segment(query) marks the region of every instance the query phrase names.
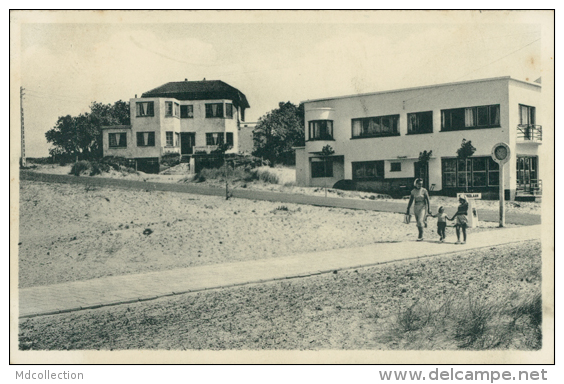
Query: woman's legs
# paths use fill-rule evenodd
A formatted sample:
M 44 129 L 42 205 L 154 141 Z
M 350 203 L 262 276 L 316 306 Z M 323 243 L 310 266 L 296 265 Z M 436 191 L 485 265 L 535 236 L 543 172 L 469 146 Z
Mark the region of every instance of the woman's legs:
M 462 228 L 463 237 L 463 241 L 466 242 L 467 237 L 466 230 L 466 225 L 463 225 Z
M 455 228 L 456 228 L 457 241 L 460 241 L 460 226 L 458 225 L 457 224 Z
M 423 227 L 418 226 L 417 229 L 418 227 L 418 238 L 421 239 L 423 238 Z

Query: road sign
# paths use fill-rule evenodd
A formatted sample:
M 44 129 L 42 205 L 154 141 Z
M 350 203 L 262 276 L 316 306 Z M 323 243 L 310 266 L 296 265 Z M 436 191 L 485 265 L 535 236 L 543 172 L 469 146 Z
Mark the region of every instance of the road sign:
M 492 149 L 492 159 L 499 164 L 499 191 L 500 213 L 499 226 L 504 228 L 505 224 L 505 215 L 504 198 L 505 200 L 504 191 L 505 191 L 504 184 L 504 164 L 508 162 L 511 156 L 511 152 L 509 146 L 505 143 L 502 142 L 494 145 Z
M 492 149 L 492 159 L 501 165 L 506 163 L 510 158 L 511 156 L 511 152 L 509 147 L 506 143 L 500 142 L 502 143 L 495 144 Z
M 457 193 L 457 199 L 458 199 L 462 196 L 464 196 L 469 199 L 480 199 L 482 198 L 482 194 L 480 193 Z

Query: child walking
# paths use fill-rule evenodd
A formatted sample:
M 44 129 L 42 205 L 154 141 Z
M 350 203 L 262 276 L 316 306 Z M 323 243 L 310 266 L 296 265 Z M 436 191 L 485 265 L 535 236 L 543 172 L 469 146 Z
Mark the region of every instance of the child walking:
M 455 228 L 456 228 L 457 240 L 456 244 L 465 244 L 467 239 L 467 235 L 466 231 L 468 220 L 467 216 L 468 214 L 468 203 L 466 197 L 462 194 L 459 199 L 459 204 L 457 212 L 453 216 L 450 220 L 454 220 L 456 217 Z M 463 242 L 460 241 L 460 233 L 461 229 L 463 234 Z
M 440 238 L 440 242 L 444 242 L 444 240 L 446 237 L 446 228 L 448 217 L 444 211 L 444 207 L 442 206 L 438 208 L 438 213 L 433 217 L 437 217 L 437 233 L 439 234 Z

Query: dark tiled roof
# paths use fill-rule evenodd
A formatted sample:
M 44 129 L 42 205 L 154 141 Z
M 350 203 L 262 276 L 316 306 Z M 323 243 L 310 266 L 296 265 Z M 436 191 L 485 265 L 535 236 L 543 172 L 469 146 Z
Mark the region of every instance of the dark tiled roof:
M 202 81 L 190 81 L 170 82 L 142 94 L 142 97 L 170 97 L 179 100 L 203 100 L 226 99 L 232 100 L 234 104 L 243 108 L 251 108 L 244 94 L 235 88 L 219 80 L 204 80 Z

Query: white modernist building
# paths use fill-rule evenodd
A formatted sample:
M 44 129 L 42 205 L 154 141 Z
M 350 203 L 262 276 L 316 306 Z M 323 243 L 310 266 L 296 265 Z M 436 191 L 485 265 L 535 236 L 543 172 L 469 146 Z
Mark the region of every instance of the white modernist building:
M 509 145 L 512 158 L 504 167 L 506 198 L 524 195 L 534 196 L 540 193 L 541 177 L 539 166 L 539 158 L 542 139 L 542 128 L 537 110 L 540 104 L 541 85 L 505 77 L 486 79 L 305 101 L 305 147 L 296 148 L 296 174 L 298 185 L 309 186 L 331 185 L 341 180 L 353 180 L 348 183 L 359 189 L 388 190 L 392 188 L 410 190 L 414 178 L 423 176 L 427 189 L 451 196 L 466 189 L 495 197 L 499 190 L 499 165 L 490 159 L 493 144 L 503 142 Z M 476 150 L 472 157 L 464 161 L 456 157 L 463 139 L 470 141 Z M 427 167 L 418 160 L 422 151 L 433 151 Z M 322 156 L 322 149 L 329 145 L 334 152 L 329 158 Z

